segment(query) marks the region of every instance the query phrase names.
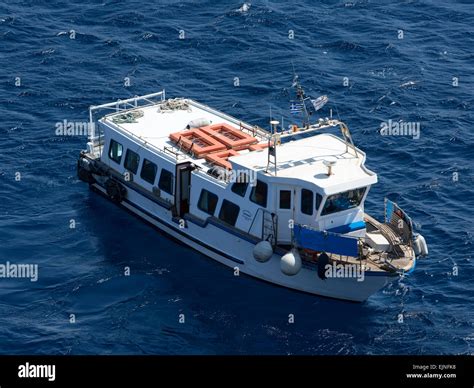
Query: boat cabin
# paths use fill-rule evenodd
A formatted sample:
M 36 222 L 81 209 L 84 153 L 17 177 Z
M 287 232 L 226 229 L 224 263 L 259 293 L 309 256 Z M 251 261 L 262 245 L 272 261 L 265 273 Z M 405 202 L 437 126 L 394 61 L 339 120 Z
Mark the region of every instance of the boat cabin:
M 276 131 L 272 133 L 246 123 L 190 99 L 164 100 L 164 92 L 160 101 L 142 105 L 132 100 L 116 103 L 115 111 L 101 118 L 89 145 L 92 153 L 99 148 L 101 162 L 148 198 L 171 211 L 173 218 L 198 223 L 215 222 L 225 227 L 282 245 L 291 244 L 294 224 L 307 225 L 315 229 L 361 237 L 365 235 L 364 201 L 371 185 L 377 182 L 377 175 L 364 166 L 365 154 L 347 141 L 345 135 L 341 138 L 330 133 L 320 133 L 323 129 L 341 125 L 337 120 L 327 120 L 319 125 L 304 129 L 293 128 L 289 131 Z

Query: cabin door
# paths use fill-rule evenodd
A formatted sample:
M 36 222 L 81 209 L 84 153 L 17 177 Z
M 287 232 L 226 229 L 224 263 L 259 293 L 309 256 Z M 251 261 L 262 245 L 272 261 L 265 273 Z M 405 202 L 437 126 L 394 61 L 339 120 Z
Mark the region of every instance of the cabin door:
M 293 220 L 294 216 L 294 206 L 295 198 L 294 187 L 287 185 L 277 185 L 277 193 L 276 212 L 278 216 L 278 227 L 277 231 L 278 236 L 277 241 L 278 244 L 291 244 L 291 229 L 290 220 Z
M 181 217 L 185 214 L 189 212 L 190 200 L 191 177 L 191 173 L 194 168 L 193 164 L 189 162 L 185 162 L 176 166 L 176 187 L 175 198 L 176 210 L 177 216 Z

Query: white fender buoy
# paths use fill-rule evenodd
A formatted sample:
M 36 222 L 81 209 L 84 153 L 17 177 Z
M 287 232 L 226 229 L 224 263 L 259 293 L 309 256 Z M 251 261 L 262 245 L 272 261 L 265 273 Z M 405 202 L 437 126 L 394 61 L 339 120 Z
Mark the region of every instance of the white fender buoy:
M 211 124 L 211 122 L 206 118 L 198 118 L 193 120 L 192 120 L 188 123 L 187 127 L 188 129 L 193 128 L 197 128 L 207 126 Z
M 424 237 L 420 234 L 416 234 L 414 238 L 413 244 L 413 248 L 416 256 L 419 256 L 424 257 L 428 255 L 428 249 L 426 241 Z
M 299 253 L 296 249 L 292 249 L 292 250 L 281 257 L 281 270 L 285 275 L 292 276 L 296 275 L 301 269 L 302 265 L 302 261 Z
M 420 242 L 418 238 L 419 235 L 417 233 L 413 238 L 413 249 L 416 257 L 418 257 L 420 255 L 421 251 Z
M 273 254 L 273 250 L 272 246 L 269 241 L 261 241 L 255 245 L 253 251 L 253 255 L 256 261 L 263 263 L 268 261 L 271 257 Z
M 420 247 L 421 252 L 420 255 L 424 257 L 428 255 L 428 247 L 425 238 L 420 233 L 418 236 Z

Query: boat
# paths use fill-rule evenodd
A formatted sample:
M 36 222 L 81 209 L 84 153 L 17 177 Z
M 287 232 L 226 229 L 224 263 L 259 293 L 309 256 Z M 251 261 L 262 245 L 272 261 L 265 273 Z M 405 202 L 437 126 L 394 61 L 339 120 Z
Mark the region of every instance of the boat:
M 304 122 L 285 127 L 275 120 L 271 120 L 269 129 L 250 124 L 189 98 L 166 98 L 165 91 L 89 107 L 90 133 L 86 149 L 81 151 L 77 165 L 79 179 L 87 183 L 91 189 L 131 212 L 167 235 L 232 269 L 236 275 L 244 274 L 271 284 L 315 295 L 361 303 L 388 284 L 414 271 L 417 259 L 429 254 L 425 238 L 414 231 L 412 219 L 394 202 L 385 198 L 384 220 L 380 221 L 365 212 L 364 203 L 371 186 L 377 183 L 377 175 L 365 166 L 366 154 L 354 144 L 348 125 L 332 116 L 311 121 L 306 104 L 311 101 L 317 111 L 327 99 L 309 100 L 297 84 L 299 102 L 291 110 L 305 113 Z

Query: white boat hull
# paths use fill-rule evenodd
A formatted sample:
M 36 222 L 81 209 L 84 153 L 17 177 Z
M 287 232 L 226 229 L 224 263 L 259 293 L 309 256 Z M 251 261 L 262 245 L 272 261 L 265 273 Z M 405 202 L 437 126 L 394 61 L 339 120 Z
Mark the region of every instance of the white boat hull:
M 180 227 L 179 223 L 172 220 L 170 211 L 144 196 L 131 188 L 127 186 L 127 197 L 120 205 L 165 233 L 194 249 L 234 270 L 237 266 L 240 273 L 246 274 L 261 280 L 294 290 L 321 296 L 357 302 L 362 302 L 389 283 L 398 278 L 392 274 L 370 271 L 366 271 L 363 280 L 353 277 L 320 279 L 315 270 L 304 266 L 295 276 L 288 276 L 282 273 L 280 266 L 281 255 L 275 254 L 265 263 L 257 262 L 253 256 L 253 249 L 257 241 L 250 241 L 243 237 L 232 234 L 218 226 L 208 223 L 204 226 L 187 220 L 186 227 Z M 107 197 L 106 190 L 100 185 L 94 182 L 91 186 Z

